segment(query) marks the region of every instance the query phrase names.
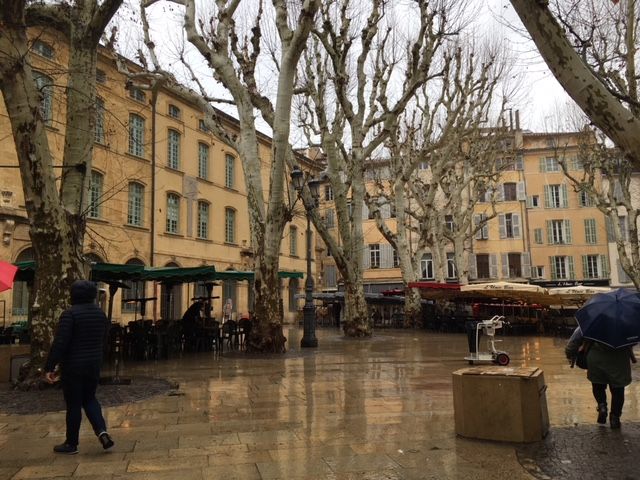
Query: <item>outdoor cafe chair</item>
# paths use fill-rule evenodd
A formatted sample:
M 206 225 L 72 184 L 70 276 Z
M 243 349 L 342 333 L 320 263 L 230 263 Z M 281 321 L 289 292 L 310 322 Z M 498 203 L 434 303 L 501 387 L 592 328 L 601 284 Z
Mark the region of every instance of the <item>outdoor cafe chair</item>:
M 213 350 L 220 351 L 222 347 L 222 342 L 220 330 L 220 324 L 218 321 L 211 319 L 206 319 L 204 325 L 201 329 L 201 332 L 200 336 L 202 344 L 205 350 L 209 351 Z
M 245 349 L 246 345 L 246 341 L 250 333 L 252 328 L 252 324 L 251 320 L 247 318 L 242 318 L 238 323 L 238 331 L 240 347 Z
M 235 348 L 238 344 L 238 329 L 237 322 L 233 320 L 228 320 L 222 324 L 222 344 L 226 341 L 227 345 L 231 348 Z

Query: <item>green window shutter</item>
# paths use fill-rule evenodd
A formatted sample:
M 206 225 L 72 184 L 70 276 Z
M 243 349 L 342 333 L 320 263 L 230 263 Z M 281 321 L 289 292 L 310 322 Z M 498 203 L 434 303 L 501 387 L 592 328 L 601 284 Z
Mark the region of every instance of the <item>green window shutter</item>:
M 588 275 L 588 256 L 584 255 L 580 256 L 582 257 L 583 275 L 583 279 L 585 279 L 589 278 Z
M 567 185 L 562 183 L 561 188 L 561 207 L 564 208 L 568 208 L 568 198 Z
M 500 214 L 498 215 L 499 225 L 499 238 L 503 239 L 506 238 L 506 233 L 505 216 L 504 214 Z
M 549 256 L 550 262 L 550 274 L 551 280 L 556 280 L 557 278 L 557 273 L 555 267 L 555 258 L 556 257 L 552 256 L 550 258 Z
M 584 219 L 585 242 L 585 243 L 589 244 L 592 243 L 591 240 L 591 236 L 590 219 Z
M 546 171 L 546 166 L 545 159 L 540 157 L 539 170 L 541 173 L 545 173 Z
M 571 221 L 565 218 L 563 228 L 564 226 L 565 242 L 567 244 L 572 244 L 572 240 Z
M 475 239 L 482 239 L 482 231 L 483 229 L 479 227 L 479 226 L 481 222 L 481 216 L 479 215 L 474 215 L 473 218 L 474 228 L 478 229 L 475 234 Z
M 549 244 L 553 244 L 552 226 L 552 222 L 551 220 L 547 220 L 546 222 L 547 234 L 547 243 Z
M 542 230 L 541 228 L 537 228 L 535 229 L 534 230 L 534 240 L 536 244 L 542 244 L 543 242 L 543 235 Z
M 575 279 L 575 272 L 573 256 L 569 256 L 567 257 L 568 263 L 569 275 L 569 279 Z
M 607 255 L 600 255 L 602 271 L 602 278 L 608 278 L 610 274 L 609 264 L 608 257 Z
M 551 190 L 549 185 L 544 185 L 544 196 L 545 208 L 551 208 L 552 203 L 551 196 Z
M 512 214 L 512 222 L 513 238 L 520 238 L 520 215 L 516 214 Z

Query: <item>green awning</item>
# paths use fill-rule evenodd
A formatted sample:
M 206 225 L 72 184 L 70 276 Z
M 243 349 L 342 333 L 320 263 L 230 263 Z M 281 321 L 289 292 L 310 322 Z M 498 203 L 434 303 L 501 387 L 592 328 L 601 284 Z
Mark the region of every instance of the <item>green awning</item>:
M 243 271 L 228 270 L 216 272 L 214 279 L 219 280 L 226 280 L 249 281 L 253 281 L 256 274 L 252 271 Z M 303 272 L 283 271 L 279 271 L 277 275 L 281 278 L 303 278 Z
M 140 279 L 169 283 L 184 283 L 201 282 L 211 280 L 215 280 L 216 271 L 214 266 L 201 266 L 199 267 L 146 267 L 142 273 Z
M 139 275 L 141 275 L 144 270 L 144 265 L 134 264 L 123 264 L 101 263 L 94 263 L 91 267 L 91 279 L 94 281 L 99 281 L 107 283 L 112 282 L 116 282 L 128 280 L 136 280 Z
M 255 275 L 253 271 L 238 271 L 234 270 L 216 271 L 214 266 L 184 267 L 146 267 L 142 265 L 132 264 L 94 263 L 91 269 L 91 277 L 92 281 L 109 283 L 114 282 L 147 280 L 168 283 L 188 283 L 220 280 L 253 281 Z M 16 281 L 32 281 L 36 268 L 35 260 L 15 263 L 19 270 L 16 276 Z M 303 278 L 303 272 L 289 271 L 279 271 L 277 275 L 281 278 Z
M 291 271 L 279 271 L 277 275 L 281 278 L 303 278 L 303 272 Z
M 33 282 L 34 277 L 36 268 L 36 264 L 34 260 L 29 261 L 17 262 L 13 264 L 18 267 L 14 280 L 15 281 Z
M 253 271 L 241 271 L 228 270 L 216 272 L 215 279 L 218 280 L 225 280 L 248 281 L 253 281 L 255 275 Z

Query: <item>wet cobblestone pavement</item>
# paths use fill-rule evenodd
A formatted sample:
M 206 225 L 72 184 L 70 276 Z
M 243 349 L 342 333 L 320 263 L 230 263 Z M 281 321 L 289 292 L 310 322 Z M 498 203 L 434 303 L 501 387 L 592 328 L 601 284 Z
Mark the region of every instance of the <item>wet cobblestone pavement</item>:
M 547 479 L 585 480 L 590 479 L 613 480 L 632 480 L 640 479 L 640 423 L 626 423 L 620 431 L 612 430 L 607 426 L 585 425 L 553 428 L 543 442 L 516 447 L 518 459 L 525 469 L 537 479 Z
M 22 415 L 61 411 L 65 409 L 62 391 L 57 385 L 41 390 L 27 391 L 13 390 L 9 384 L 0 384 L 0 414 L 15 414 Z M 144 377 L 135 377 L 130 385 L 100 385 L 96 395 L 103 407 L 108 407 L 141 401 L 154 396 L 170 392 L 177 385 L 163 379 Z
M 346 341 L 336 330 L 319 330 L 319 349 L 298 351 L 301 332 L 296 328 L 287 332 L 290 350 L 285 356 L 249 357 L 237 353 L 221 356 L 205 353 L 175 359 L 125 365 L 124 375 L 179 383 L 178 395 L 160 394 L 104 408 L 115 446 L 110 452 L 103 452 L 84 419 L 78 456 L 55 456 L 50 449 L 63 438 L 64 411 L 23 415 L 0 413 L 0 479 L 66 478 L 93 479 L 222 479 L 226 480 L 367 479 L 505 479 L 636 479 L 640 439 L 640 393 L 639 368 L 634 366 L 634 383 L 628 388 L 621 432 L 595 425 L 595 407 L 584 371 L 570 369 L 562 355 L 566 339 L 549 337 L 503 337 L 501 348 L 511 353 L 512 366 L 539 367 L 544 372 L 551 431 L 544 441 L 523 445 L 458 438 L 455 434 L 451 372 L 465 367 L 466 336 L 418 331 L 381 331 L 371 340 Z

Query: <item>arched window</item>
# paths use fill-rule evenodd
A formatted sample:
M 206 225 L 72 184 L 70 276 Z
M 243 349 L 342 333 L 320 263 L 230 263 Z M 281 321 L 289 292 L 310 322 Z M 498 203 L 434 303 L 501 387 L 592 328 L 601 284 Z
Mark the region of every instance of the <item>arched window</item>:
M 223 317 L 225 313 L 224 310 L 230 299 L 231 311 L 232 313 L 237 311 L 237 280 L 225 280 L 223 283 L 223 293 L 222 297 L 223 311 Z
M 36 40 L 33 44 L 32 51 L 48 59 L 53 59 L 54 55 L 54 51 L 52 46 L 45 42 L 40 40 Z
M 289 311 L 292 312 L 297 312 L 298 301 L 296 297 L 299 291 L 299 282 L 297 278 L 290 278 L 289 281 Z
M 123 288 L 121 297 L 122 301 L 122 312 L 140 312 L 140 302 L 131 300 L 145 297 L 145 281 L 135 281 L 127 280 L 127 281 L 122 282 L 130 288 Z M 144 265 L 144 262 L 139 259 L 135 258 L 126 262 L 126 265 Z
M 29 294 L 31 286 L 25 281 L 15 281 L 12 290 L 12 314 L 14 322 L 21 319 L 16 317 L 25 317 L 22 319 L 26 320 L 28 315 L 29 305 Z M 21 262 L 34 261 L 34 250 L 30 247 L 22 251 L 17 257 L 15 261 L 16 263 Z
M 225 158 L 225 186 L 228 188 L 234 188 L 235 180 L 235 158 L 231 155 L 227 154 Z
M 173 104 L 169 104 L 168 109 L 168 115 L 176 119 L 180 119 L 181 117 L 181 113 L 180 108 Z
M 127 221 L 128 225 L 143 226 L 144 222 L 144 186 L 137 182 L 131 182 L 129 185 L 128 204 Z
M 105 107 L 104 100 L 98 96 L 96 99 L 96 108 L 95 113 L 96 117 L 95 126 L 95 142 L 102 144 L 104 144 L 105 140 Z
M 93 218 L 101 218 L 101 205 L 103 193 L 103 187 L 104 177 L 102 173 L 92 170 L 90 179 L 89 192 L 89 196 L 88 217 Z
M 197 237 L 203 239 L 207 239 L 209 230 L 209 203 L 202 201 L 198 201 L 197 224 Z
M 298 249 L 297 245 L 298 239 L 298 230 L 296 226 L 290 226 L 289 233 L 290 239 L 289 244 L 290 248 L 290 252 L 289 252 L 291 256 L 297 256 L 298 254 Z
M 234 209 L 227 207 L 225 210 L 225 243 L 235 243 L 236 213 Z
M 166 232 L 176 234 L 179 232 L 180 210 L 180 197 L 175 194 L 169 193 L 167 196 L 167 207 L 166 228 Z
M 144 146 L 145 138 L 145 119 L 135 114 L 130 114 L 129 119 L 129 154 L 134 155 L 139 157 L 143 157 L 145 152 Z
M 170 129 L 168 132 L 168 159 L 167 164 L 170 168 L 175 169 L 180 169 L 180 146 L 181 136 L 179 132 L 175 130 Z
M 161 318 L 165 320 L 174 320 L 182 318 L 182 284 L 167 284 L 163 283 L 161 287 L 160 310 Z M 180 266 L 172 261 L 164 266 L 167 267 L 178 267 Z
M 38 89 L 41 96 L 41 104 L 40 109 L 43 120 L 46 125 L 51 125 L 52 121 L 53 99 L 53 80 L 49 76 L 37 71 L 33 73 L 36 84 L 36 88 Z
M 203 143 L 199 143 L 199 154 L 198 173 L 198 177 L 202 179 L 208 179 L 209 163 L 209 146 Z

